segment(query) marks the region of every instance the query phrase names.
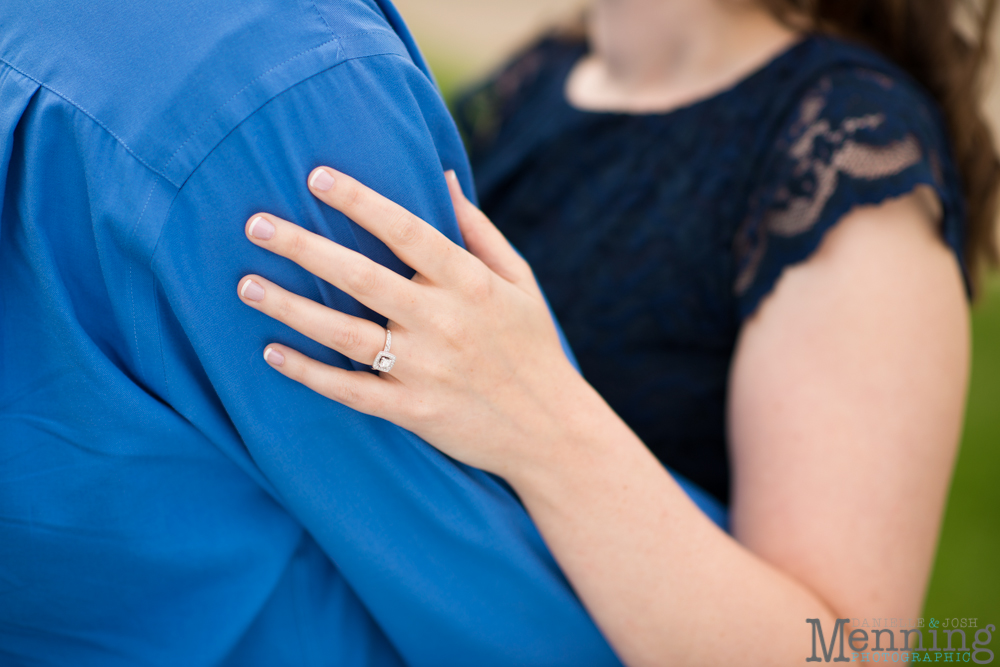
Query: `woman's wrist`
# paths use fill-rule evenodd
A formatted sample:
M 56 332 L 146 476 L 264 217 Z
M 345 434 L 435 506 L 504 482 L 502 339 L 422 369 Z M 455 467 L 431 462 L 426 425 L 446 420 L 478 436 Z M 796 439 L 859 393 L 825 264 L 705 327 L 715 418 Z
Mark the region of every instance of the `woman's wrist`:
M 547 503 L 556 501 L 562 494 L 558 489 L 573 484 L 573 479 L 609 470 L 609 466 L 633 450 L 645 450 L 645 446 L 596 391 L 567 362 L 567 372 L 563 373 L 543 402 L 536 407 L 546 424 L 533 430 L 531 435 L 518 450 L 507 471 L 498 472 L 510 483 L 522 498 L 532 497 Z

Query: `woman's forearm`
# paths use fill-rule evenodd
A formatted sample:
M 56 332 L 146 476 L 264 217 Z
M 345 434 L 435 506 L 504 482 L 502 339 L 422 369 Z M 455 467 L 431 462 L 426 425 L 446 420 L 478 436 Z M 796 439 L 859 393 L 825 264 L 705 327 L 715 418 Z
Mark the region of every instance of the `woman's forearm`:
M 800 663 L 810 655 L 810 629 L 806 618 L 820 618 L 824 628 L 833 628 L 834 612 L 805 586 L 761 560 L 715 526 L 697 508 L 644 445 L 589 386 L 582 382 L 561 391 L 573 417 L 562 436 L 524 449 L 538 454 L 510 480 L 587 608 L 627 665 L 787 665 Z

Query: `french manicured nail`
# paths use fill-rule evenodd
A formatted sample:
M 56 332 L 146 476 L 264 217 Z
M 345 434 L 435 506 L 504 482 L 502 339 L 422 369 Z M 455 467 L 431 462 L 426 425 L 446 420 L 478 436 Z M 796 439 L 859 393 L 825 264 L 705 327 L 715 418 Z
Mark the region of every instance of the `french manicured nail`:
M 247 279 L 242 286 L 240 293 L 242 297 L 252 301 L 259 302 L 264 298 L 265 292 L 263 287 L 250 279 Z
M 265 218 L 261 216 L 256 216 L 251 222 L 247 231 L 251 237 L 261 240 L 270 240 L 275 235 L 275 228 L 273 224 Z
M 332 175 L 324 169 L 319 169 L 312 174 L 309 185 L 314 189 L 325 192 L 330 190 L 334 186 L 335 181 Z
M 285 361 L 285 357 L 276 349 L 269 347 L 264 350 L 264 357 L 265 361 L 273 366 L 279 367 L 284 365 Z

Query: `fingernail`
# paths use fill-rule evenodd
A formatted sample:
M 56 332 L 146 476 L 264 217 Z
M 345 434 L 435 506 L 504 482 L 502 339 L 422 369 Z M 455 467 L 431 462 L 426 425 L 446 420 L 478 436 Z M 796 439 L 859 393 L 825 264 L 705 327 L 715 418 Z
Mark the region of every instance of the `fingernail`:
M 280 367 L 284 365 L 285 361 L 285 357 L 280 352 L 275 349 L 269 347 L 264 350 L 264 357 L 265 361 L 273 366 Z
M 251 221 L 248 232 L 251 237 L 261 240 L 270 240 L 275 235 L 275 226 L 262 216 L 257 216 Z
M 311 188 L 321 191 L 329 191 L 333 186 L 335 181 L 332 175 L 324 169 L 318 169 L 313 174 L 310 180 L 309 184 Z
M 264 298 L 265 292 L 262 286 L 256 283 L 252 279 L 247 279 L 243 285 L 240 292 L 242 297 L 252 301 L 259 302 Z
M 451 182 L 457 182 L 457 176 L 454 170 L 447 170 L 445 173 L 446 179 Z

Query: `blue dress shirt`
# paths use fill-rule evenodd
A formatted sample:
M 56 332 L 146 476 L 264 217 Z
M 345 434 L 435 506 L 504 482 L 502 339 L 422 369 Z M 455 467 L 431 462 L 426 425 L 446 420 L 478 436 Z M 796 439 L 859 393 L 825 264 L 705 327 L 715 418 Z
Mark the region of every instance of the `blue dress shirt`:
M 264 344 L 277 340 L 344 368 L 349 362 L 238 302 L 236 281 L 251 270 L 348 313 L 376 316 L 297 267 L 248 243 L 242 232 L 247 216 L 262 209 L 298 222 L 405 274 L 407 270 L 379 241 L 308 194 L 304 177 L 320 163 L 346 171 L 459 238 L 442 172 L 453 168 L 471 192 L 469 168 L 457 132 L 415 47 L 389 0 L 148 0 L 72 2 L 7 0 L 0 5 L 0 579 L 0 665 L 226 665 L 279 667 L 283 665 L 617 665 L 616 658 L 573 593 L 517 499 L 494 477 L 457 463 L 393 424 L 347 410 L 276 374 L 261 359 Z

